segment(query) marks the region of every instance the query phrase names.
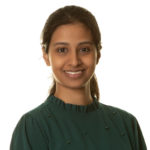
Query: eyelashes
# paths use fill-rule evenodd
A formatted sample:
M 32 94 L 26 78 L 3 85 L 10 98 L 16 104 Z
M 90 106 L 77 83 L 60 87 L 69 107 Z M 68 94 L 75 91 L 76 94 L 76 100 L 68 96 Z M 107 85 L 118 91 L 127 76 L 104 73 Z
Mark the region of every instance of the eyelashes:
M 90 51 L 90 49 L 88 48 L 83 48 L 79 49 L 82 50 L 83 54 L 85 51 L 85 53 Z M 60 48 L 58 48 L 57 51 L 59 53 L 63 53 L 65 52 L 61 50 L 63 49 L 67 49 L 64 47 Z M 83 52 L 83 49 L 87 49 L 85 50 Z

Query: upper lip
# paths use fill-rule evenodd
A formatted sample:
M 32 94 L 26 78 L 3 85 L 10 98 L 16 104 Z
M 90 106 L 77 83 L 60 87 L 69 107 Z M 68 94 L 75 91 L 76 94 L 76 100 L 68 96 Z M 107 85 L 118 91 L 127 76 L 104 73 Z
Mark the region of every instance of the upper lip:
M 83 71 L 86 69 L 82 69 L 78 70 L 64 70 L 70 72 L 68 71 L 72 72 Z

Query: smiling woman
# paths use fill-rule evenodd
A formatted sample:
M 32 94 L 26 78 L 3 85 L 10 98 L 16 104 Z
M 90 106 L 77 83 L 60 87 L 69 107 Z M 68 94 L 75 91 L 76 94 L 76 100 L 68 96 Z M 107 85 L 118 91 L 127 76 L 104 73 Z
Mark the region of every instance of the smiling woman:
M 94 16 L 86 9 L 78 6 L 66 6 L 55 11 L 49 16 L 46 22 L 41 35 L 42 42 L 41 43 L 41 47 L 43 54 L 43 58 L 47 66 L 51 66 L 53 74 L 53 81 L 52 88 L 50 88 L 49 95 L 45 101 L 39 106 L 24 114 L 19 121 L 13 133 L 10 146 L 10 150 L 74 150 L 78 149 L 83 150 L 145 150 L 147 149 L 144 138 L 137 119 L 130 113 L 119 108 L 103 104 L 99 100 L 99 89 L 95 74 L 95 69 L 101 56 L 100 50 L 102 49 L 101 42 L 101 36 L 98 25 Z
M 85 105 L 89 104 L 93 102 L 92 95 L 96 95 L 98 98 L 99 96 L 97 92 L 93 90 L 90 91 L 90 82 L 91 78 L 94 78 L 93 73 L 94 75 L 95 68 L 98 63 L 98 61 L 100 57 L 100 53 L 96 48 L 96 47 L 91 30 L 86 27 L 83 23 L 79 23 L 75 22 L 77 23 L 71 23 L 63 25 L 61 25 L 55 29 L 55 30 L 52 35 L 51 40 L 49 44 L 48 51 L 48 53 L 45 53 L 45 49 L 46 48 L 42 47 L 43 53 L 43 57 L 47 65 L 52 67 L 52 69 L 54 76 L 54 81 L 56 85 L 56 89 L 54 89 L 54 93 L 50 93 L 61 99 L 63 99 L 65 103 L 70 103 L 78 105 Z M 66 50 L 60 52 L 59 50 Z M 67 73 L 63 71 L 68 71 Z M 71 96 L 74 95 L 74 97 Z M 82 72 L 77 72 L 80 71 Z
M 53 84 L 49 90 L 49 94 L 52 94 L 62 99 L 67 103 L 70 103 L 80 105 L 85 105 L 89 104 L 93 102 L 92 95 L 96 96 L 98 102 L 100 97 L 99 89 L 96 76 L 94 72 L 95 68 L 98 63 L 101 56 L 100 50 L 102 49 L 101 42 L 101 36 L 99 28 L 95 18 L 90 12 L 83 8 L 74 6 L 65 6 L 67 7 L 61 8 L 50 15 L 46 22 L 41 35 L 41 44 L 43 53 L 43 57 L 47 65 L 52 67 L 53 73 Z M 85 71 L 80 74 L 72 75 L 75 71 L 79 71 L 83 70 Z M 69 71 L 70 74 L 65 72 L 63 71 Z M 73 8 L 74 12 L 70 10 Z M 71 100 L 72 94 L 74 96 Z M 60 18 L 57 21 L 56 18 Z M 81 10 L 78 12 L 79 8 Z

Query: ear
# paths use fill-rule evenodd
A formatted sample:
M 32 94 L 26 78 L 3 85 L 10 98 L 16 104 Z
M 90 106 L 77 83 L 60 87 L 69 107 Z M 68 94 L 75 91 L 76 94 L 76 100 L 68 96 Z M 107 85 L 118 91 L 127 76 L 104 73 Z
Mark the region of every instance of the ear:
M 97 54 L 97 61 L 96 65 L 99 63 L 100 55 L 101 57 L 100 50 Z
M 45 51 L 45 48 L 43 47 L 42 46 L 43 58 L 47 66 L 50 66 L 50 63 L 48 55 Z

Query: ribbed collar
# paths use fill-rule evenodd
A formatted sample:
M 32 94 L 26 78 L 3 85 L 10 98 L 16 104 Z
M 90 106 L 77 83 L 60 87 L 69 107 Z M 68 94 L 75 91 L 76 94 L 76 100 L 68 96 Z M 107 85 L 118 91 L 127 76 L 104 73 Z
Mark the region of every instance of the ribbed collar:
M 96 98 L 96 96 L 95 98 L 92 94 L 92 97 L 94 101 L 94 102 L 86 106 L 82 105 L 78 105 L 67 103 L 66 103 L 60 99 L 59 99 L 53 95 L 49 95 L 46 101 L 47 101 L 62 109 L 67 110 L 73 112 L 82 113 L 86 113 L 96 111 L 99 107 L 99 103 Z

